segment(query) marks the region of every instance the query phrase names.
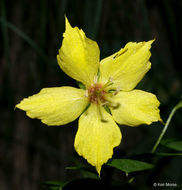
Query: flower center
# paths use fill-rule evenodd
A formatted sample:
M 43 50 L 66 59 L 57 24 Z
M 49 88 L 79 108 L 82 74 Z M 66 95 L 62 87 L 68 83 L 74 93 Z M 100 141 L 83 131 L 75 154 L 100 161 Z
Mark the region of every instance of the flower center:
M 88 93 L 89 101 L 92 103 L 98 104 L 103 103 L 106 101 L 106 96 L 105 98 L 106 92 L 102 84 L 96 83 L 97 84 L 92 84 L 88 89 Z

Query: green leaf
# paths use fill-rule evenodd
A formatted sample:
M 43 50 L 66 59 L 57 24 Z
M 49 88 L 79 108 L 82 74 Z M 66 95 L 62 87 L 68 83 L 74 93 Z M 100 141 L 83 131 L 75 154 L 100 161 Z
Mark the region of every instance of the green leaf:
M 69 166 L 64 169 L 68 170 L 79 170 L 83 168 L 83 166 Z
M 95 173 L 91 171 L 82 169 L 81 172 L 83 177 L 86 178 L 95 179 L 99 179 L 98 174 Z
M 166 139 L 162 139 L 160 143 L 163 145 L 164 145 L 171 142 L 176 141 L 178 140 L 175 138 L 168 138 Z
M 98 175 L 94 172 L 90 170 L 90 169 L 83 166 L 84 165 L 80 165 L 78 166 L 70 166 L 65 168 L 65 169 L 70 170 L 80 170 L 80 171 L 85 179 L 86 178 L 98 179 Z
M 162 145 L 167 147 L 178 151 L 182 151 L 182 141 L 174 141 L 166 140 L 161 142 Z
M 151 164 L 144 162 L 135 160 L 127 159 L 111 159 L 113 160 L 109 161 L 107 165 L 108 165 L 123 171 L 127 173 L 139 171 L 150 169 L 152 169 L 154 166 Z
M 44 181 L 46 182 L 42 183 L 42 185 L 48 187 L 48 189 L 53 190 L 61 190 L 63 186 L 64 187 L 68 182 L 60 181 Z
M 160 156 L 182 156 L 182 153 L 155 153 L 155 155 Z

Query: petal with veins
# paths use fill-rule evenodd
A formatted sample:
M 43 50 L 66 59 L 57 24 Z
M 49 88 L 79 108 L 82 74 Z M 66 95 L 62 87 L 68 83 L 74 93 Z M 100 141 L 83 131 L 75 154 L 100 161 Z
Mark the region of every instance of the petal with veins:
M 150 50 L 153 40 L 150 40 L 152 41 L 136 43 L 130 42 L 122 49 L 116 53 L 102 60 L 100 64 L 100 82 L 102 83 L 106 83 L 110 77 L 111 78 L 113 83 L 112 88 L 116 88 L 120 87 L 121 90 L 125 91 L 129 91 L 133 89 L 140 81 L 148 71 L 151 67 L 151 63 L 149 61 L 151 54 Z
M 71 77 L 81 82 L 87 86 L 93 83 L 94 81 L 95 76 L 97 76 L 99 65 L 100 51 L 98 46 L 96 42 L 86 37 L 84 32 L 76 27 L 72 28 L 66 17 L 66 30 L 62 37 L 64 37 L 61 48 L 59 49 L 59 53 L 57 56 L 58 63 L 62 70 Z
M 83 156 L 91 165 L 95 166 L 97 171 L 100 176 L 100 171 L 103 164 L 107 162 L 112 156 L 113 152 L 113 148 L 119 145 L 121 141 L 121 133 L 119 128 L 115 122 L 110 114 L 106 112 L 104 108 L 94 104 L 91 104 L 91 105 L 86 112 L 82 114 L 79 120 L 79 126 L 75 139 L 75 148 L 79 155 Z
M 63 125 L 68 123 L 76 119 L 83 111 L 88 104 L 88 98 L 86 98 L 84 94 L 85 92 L 84 90 L 71 87 L 56 87 L 54 88 L 46 88 L 42 89 L 39 93 L 24 99 L 18 104 L 17 103 L 16 107 L 25 111 L 26 111 L 27 116 L 40 119 L 42 122 L 48 125 Z
M 114 108 L 110 107 L 113 117 L 116 122 L 120 124 L 131 126 L 137 126 L 142 124 L 146 124 L 150 125 L 153 122 L 162 121 L 160 117 L 159 108 L 158 108 L 160 104 L 155 95 L 151 93 L 140 90 L 133 90 L 129 92 L 119 92 L 115 97 L 114 95 L 112 101 L 119 105 L 118 106 Z

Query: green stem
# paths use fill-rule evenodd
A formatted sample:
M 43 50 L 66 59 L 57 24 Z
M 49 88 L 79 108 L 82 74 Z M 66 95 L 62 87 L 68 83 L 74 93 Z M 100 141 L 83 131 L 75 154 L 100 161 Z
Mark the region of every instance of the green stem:
M 152 150 L 152 152 L 153 154 L 156 150 L 164 135 L 166 131 L 173 116 L 177 109 L 181 108 L 182 106 L 182 101 L 180 101 L 172 110 L 170 114 L 164 127 L 159 137 L 154 146 Z

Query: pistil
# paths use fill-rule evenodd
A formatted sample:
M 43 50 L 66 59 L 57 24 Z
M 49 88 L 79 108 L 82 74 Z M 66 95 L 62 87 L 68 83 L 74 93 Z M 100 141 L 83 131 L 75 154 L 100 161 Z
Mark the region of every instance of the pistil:
M 95 103 L 97 104 L 101 103 L 105 101 L 105 96 L 106 92 L 103 87 L 102 84 L 97 83 L 92 85 L 88 88 L 88 94 L 89 100 L 91 103 Z
M 120 87 L 112 89 L 113 80 L 112 78 L 108 78 L 110 79 L 103 85 L 100 83 L 95 83 L 93 84 L 88 88 L 86 92 L 86 96 L 88 97 L 90 103 L 92 103 L 103 106 L 107 106 L 111 107 L 115 109 L 119 107 L 121 105 L 117 104 L 119 103 L 113 102 L 112 97 L 116 95 L 120 90 Z

